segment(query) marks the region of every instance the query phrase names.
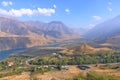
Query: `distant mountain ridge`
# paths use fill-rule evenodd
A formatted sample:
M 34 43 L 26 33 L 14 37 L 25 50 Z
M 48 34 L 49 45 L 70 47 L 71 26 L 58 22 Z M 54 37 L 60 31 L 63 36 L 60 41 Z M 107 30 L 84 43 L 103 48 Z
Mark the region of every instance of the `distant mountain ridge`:
M 49 23 L 45 23 L 38 21 L 30 21 L 24 22 L 17 20 L 12 19 L 3 17 L 0 17 L 0 32 L 7 33 L 5 34 L 11 35 L 9 34 L 14 35 L 18 35 L 29 36 L 31 32 L 32 33 L 35 35 L 40 35 L 44 34 L 48 35 L 54 33 L 55 33 L 52 37 L 56 37 L 54 36 L 55 34 L 59 34 L 61 35 L 65 33 L 66 34 L 72 34 L 72 31 L 63 23 L 58 21 L 54 21 Z
M 93 40 L 98 43 L 105 44 L 111 44 L 108 46 L 115 49 L 119 49 L 120 43 L 120 15 L 112 19 L 106 21 L 96 26 L 87 33 L 84 35 L 84 37 L 90 40 Z
M 42 22 L 38 21 L 22 21 L 10 18 L 4 17 L 0 17 L 0 50 L 3 49 L 9 49 L 14 48 L 27 47 L 36 46 L 45 44 L 58 41 L 67 40 L 72 39 L 80 37 L 76 34 L 63 23 L 59 21 L 53 21 L 49 23 Z
M 85 34 L 85 36 L 86 38 L 95 40 L 96 39 L 105 39 L 113 36 L 120 35 L 120 15 L 112 19 L 106 21 L 102 23 L 97 25 L 92 29 Z

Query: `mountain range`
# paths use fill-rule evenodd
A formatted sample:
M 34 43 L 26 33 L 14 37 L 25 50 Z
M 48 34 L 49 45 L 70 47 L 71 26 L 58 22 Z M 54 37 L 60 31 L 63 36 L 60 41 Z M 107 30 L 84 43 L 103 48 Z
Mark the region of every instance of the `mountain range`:
M 93 28 L 88 31 L 89 30 L 85 31 L 85 29 L 82 33 L 83 36 L 79 36 L 75 31 L 71 29 L 63 23 L 59 21 L 53 21 L 48 23 L 39 21 L 21 21 L 16 19 L 5 17 L 0 17 L 0 50 L 8 49 L 17 48 L 29 47 L 42 45 L 54 42 L 58 42 L 66 40 L 82 38 L 86 38 L 85 39 L 94 41 L 105 46 L 106 43 L 108 47 L 108 45 L 111 46 L 120 46 L 120 15 L 112 19 L 106 21 L 102 23 L 97 25 Z M 79 33 L 81 33 L 82 28 L 81 30 L 80 28 Z M 77 30 L 76 32 L 78 32 Z
M 75 33 L 63 23 L 59 21 L 53 21 L 48 23 L 37 21 L 21 21 L 19 20 L 6 17 L 0 17 L 0 50 L 7 49 L 16 48 L 29 47 L 33 46 L 37 46 L 49 43 L 62 41 L 65 40 L 74 39 L 79 37 L 80 36 Z

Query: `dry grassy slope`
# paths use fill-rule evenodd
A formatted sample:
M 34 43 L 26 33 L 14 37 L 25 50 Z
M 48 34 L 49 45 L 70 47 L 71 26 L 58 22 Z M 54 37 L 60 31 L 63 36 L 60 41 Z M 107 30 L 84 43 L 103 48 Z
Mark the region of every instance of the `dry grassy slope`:
M 38 80 L 52 80 L 54 78 L 56 80 L 63 80 L 74 77 L 75 76 L 77 76 L 81 71 L 82 73 L 87 72 L 85 71 L 83 72 L 83 71 L 79 69 L 75 66 L 71 66 L 70 65 L 69 70 L 53 71 L 47 72 L 43 74 L 37 73 L 31 75 L 33 76 L 27 75 L 15 75 L 2 78 L 0 78 L 0 80 L 32 80 L 32 78 L 35 78 L 35 80 L 37 79 Z
M 41 36 L 38 36 L 34 37 L 36 36 L 24 37 L 15 37 L 17 36 L 13 37 L 14 36 L 10 37 L 0 37 L 0 50 L 2 50 L 14 48 L 21 48 L 35 46 L 46 44 L 49 42 L 50 42 L 50 41 Z
M 24 75 L 15 75 L 2 78 L 0 78 L 0 80 L 30 80 L 30 76 L 26 74 L 22 74 Z
M 106 47 L 99 48 L 95 48 L 85 43 L 86 44 L 82 44 L 81 46 L 76 46 L 70 49 L 63 50 L 63 53 L 72 54 L 76 54 L 74 53 L 79 54 L 83 54 L 94 53 L 98 51 L 105 51 L 112 50 Z
M 113 45 L 110 43 L 103 43 L 99 45 L 103 47 L 109 47 Z
M 25 75 L 17 75 L 9 76 L 1 78 L 0 79 L 1 80 L 33 80 L 30 78 L 34 78 L 38 80 L 52 80 L 54 78 L 56 80 L 64 80 L 69 78 L 69 79 L 76 76 L 80 73 L 84 75 L 85 75 L 90 71 L 95 71 L 95 72 L 103 74 L 108 75 L 119 77 L 120 77 L 120 70 L 112 69 L 100 69 L 99 67 L 95 67 L 95 65 L 88 65 L 91 67 L 90 70 L 81 70 L 75 66 L 69 66 L 69 70 L 54 71 L 47 72 L 43 74 L 43 75 L 39 73 L 33 74 L 32 75 L 32 76 L 25 74 L 27 75 L 23 74 Z

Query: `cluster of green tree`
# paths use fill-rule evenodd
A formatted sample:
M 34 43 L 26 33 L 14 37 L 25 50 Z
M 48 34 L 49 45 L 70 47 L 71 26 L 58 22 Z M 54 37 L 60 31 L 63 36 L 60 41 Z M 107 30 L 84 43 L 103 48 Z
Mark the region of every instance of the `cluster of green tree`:
M 19 67 L 20 66 L 24 66 L 24 64 L 26 60 L 31 58 L 32 57 L 21 55 L 12 55 L 7 58 L 1 61 L 0 62 L 0 70 L 5 70 L 11 68 Z M 10 67 L 8 66 L 8 62 L 13 62 L 14 64 L 14 65 Z
M 0 78 L 7 76 L 16 75 L 16 74 L 20 74 L 24 71 L 28 71 L 28 69 L 23 68 L 19 69 L 21 68 L 11 68 L 9 69 L 3 70 L 7 72 L 6 73 L 2 73 L 0 74 Z
M 80 74 L 74 78 L 72 79 L 65 79 L 68 80 L 119 80 L 119 77 L 112 76 L 104 75 L 106 74 L 101 74 L 94 72 L 89 72 L 89 74 L 88 72 L 86 76 L 85 76 L 81 74 Z
M 99 52 L 95 54 L 88 54 L 73 56 L 72 59 L 67 63 L 70 64 L 90 64 L 103 63 L 113 63 L 120 62 L 120 52 L 109 52 L 111 51 L 104 52 L 100 51 L 102 52 Z
M 32 58 L 32 56 L 28 56 L 20 54 L 13 54 L 15 55 L 11 55 L 7 58 L 22 58 L 20 59 L 28 58 L 26 59 L 31 58 Z
M 32 58 L 28 56 L 18 55 L 13 55 L 9 57 L 4 60 L 0 61 L 0 72 L 1 70 L 0 79 L 2 77 L 9 76 L 17 74 L 21 74 L 23 72 L 30 72 L 31 73 L 38 72 L 43 74 L 43 73 L 48 71 L 51 69 L 49 68 L 45 68 L 41 66 L 41 67 L 36 66 L 32 67 L 27 67 L 25 63 L 26 60 Z M 14 65 L 10 66 L 8 66 L 8 63 L 9 61 L 14 63 Z M 2 73 L 2 71 L 5 72 L 7 73 Z
M 58 64 L 67 65 L 73 65 L 86 64 L 90 64 L 105 63 L 113 63 L 120 62 L 120 52 L 115 52 L 109 51 L 105 52 L 102 51 L 98 52 L 95 54 L 89 54 L 75 55 L 65 55 L 61 58 L 57 58 L 57 56 L 55 56 L 50 59 L 46 59 L 38 58 L 40 59 L 30 61 L 30 64 L 37 65 L 50 65 L 48 64 L 54 65 Z

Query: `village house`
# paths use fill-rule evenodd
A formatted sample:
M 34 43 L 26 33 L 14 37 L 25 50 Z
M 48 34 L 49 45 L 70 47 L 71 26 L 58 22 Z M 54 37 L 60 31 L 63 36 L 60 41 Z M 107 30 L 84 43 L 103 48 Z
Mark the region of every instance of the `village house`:
M 28 71 L 29 72 L 23 72 L 20 74 L 25 75 L 30 75 L 32 73 Z
M 61 66 L 62 69 L 64 69 L 68 70 L 69 68 L 69 66 Z
M 14 64 L 14 62 L 8 62 L 8 64 L 7 62 L 8 66 L 13 66 Z

